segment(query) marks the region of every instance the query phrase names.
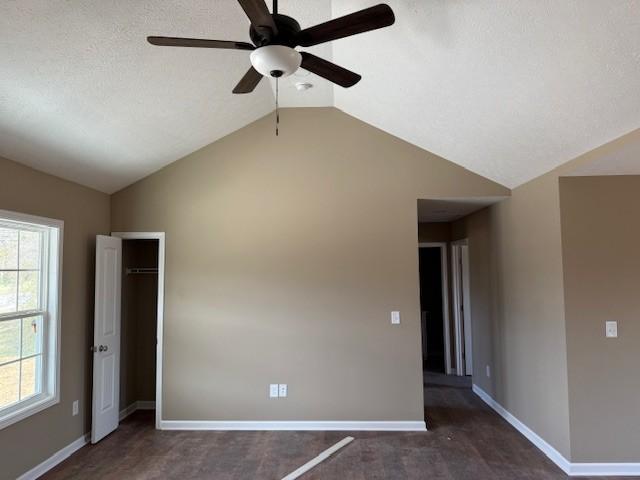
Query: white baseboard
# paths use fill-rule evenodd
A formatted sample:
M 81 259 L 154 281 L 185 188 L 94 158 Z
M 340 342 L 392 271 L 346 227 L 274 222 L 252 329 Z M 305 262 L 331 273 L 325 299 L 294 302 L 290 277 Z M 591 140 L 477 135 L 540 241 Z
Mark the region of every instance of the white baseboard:
M 137 410 L 154 410 L 156 405 L 156 401 L 135 401 L 125 408 L 119 412 L 119 420 L 122 421 Z
M 17 480 L 34 480 L 47 472 L 57 465 L 65 460 L 88 443 L 90 438 L 89 434 L 86 434 L 55 453 L 43 462 L 20 476 Z M 150 401 L 140 400 L 133 403 L 124 409 L 120 411 L 120 422 L 137 410 L 154 410 L 156 407 L 156 402 Z
M 552 460 L 555 464 L 567 474 L 573 476 L 635 476 L 640 475 L 640 463 L 573 463 L 566 459 L 562 454 L 508 411 L 477 385 L 473 384 L 473 391 L 487 404 Z
M 119 412 L 119 421 L 122 421 L 137 410 L 137 402 L 134 402 Z
M 640 476 L 640 463 L 571 463 L 571 476 Z
M 477 394 L 484 402 L 492 408 L 518 431 L 522 434 L 538 448 L 566 473 L 569 474 L 570 466 L 570 462 L 558 451 L 541 437 L 514 416 L 477 385 L 473 384 L 473 392 Z
M 155 410 L 156 406 L 156 402 L 154 401 L 142 401 L 140 400 L 136 402 L 137 406 L 137 410 Z
M 187 421 L 161 420 L 160 425 L 160 430 L 215 430 L 276 431 L 426 431 L 426 424 L 422 421 Z
M 35 480 L 65 460 L 70 456 L 89 442 L 90 435 L 86 434 L 55 453 L 50 457 L 35 467 L 20 476 L 17 480 Z
M 89 443 L 90 435 L 86 434 L 60 450 L 44 461 L 19 477 L 17 480 L 35 480 L 54 467 L 66 459 L 71 455 L 84 446 Z M 119 412 L 120 421 L 133 413 L 137 410 L 150 410 L 155 409 L 155 401 L 138 401 L 131 404 L 123 410 Z

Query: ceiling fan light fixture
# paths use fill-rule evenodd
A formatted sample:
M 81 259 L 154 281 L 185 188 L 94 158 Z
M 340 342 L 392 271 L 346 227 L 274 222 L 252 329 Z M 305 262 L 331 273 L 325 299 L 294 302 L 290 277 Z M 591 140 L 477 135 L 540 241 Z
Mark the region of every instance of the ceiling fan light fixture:
M 294 49 L 283 45 L 268 45 L 256 49 L 251 52 L 250 57 L 251 63 L 254 69 L 264 76 L 277 78 L 290 76 L 299 68 L 302 62 L 302 57 L 300 53 Z

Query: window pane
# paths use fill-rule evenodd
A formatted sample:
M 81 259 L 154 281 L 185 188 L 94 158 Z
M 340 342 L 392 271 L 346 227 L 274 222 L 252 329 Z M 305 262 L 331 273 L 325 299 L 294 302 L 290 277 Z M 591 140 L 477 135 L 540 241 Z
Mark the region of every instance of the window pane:
M 40 272 L 36 271 L 21 271 L 17 274 L 19 275 L 18 298 L 18 310 L 20 311 L 37 309 L 39 307 L 40 299 L 40 287 L 39 280 Z
M 18 401 L 19 397 L 19 380 L 20 372 L 19 374 L 20 362 L 16 362 L 4 366 L 0 366 L 0 408 L 2 408 Z
M 20 400 L 23 400 L 40 392 L 38 374 L 41 369 L 39 365 L 41 358 L 42 357 L 38 356 L 25 360 L 20 361 L 22 364 L 20 388 Z
M 20 319 L 0 322 L 0 364 L 19 359 L 20 355 Z
M 0 269 L 16 269 L 18 265 L 18 260 L 17 256 L 18 248 L 18 231 L 16 230 L 4 228 L 0 227 Z
M 0 314 L 2 313 L 15 312 L 17 304 L 17 272 L 0 272 Z
M 20 231 L 19 256 L 19 269 L 40 269 L 41 240 L 42 236 L 41 232 L 24 231 Z
M 22 319 L 22 357 L 25 357 L 41 353 L 42 351 L 42 333 L 43 325 L 41 316 L 37 317 L 31 317 Z

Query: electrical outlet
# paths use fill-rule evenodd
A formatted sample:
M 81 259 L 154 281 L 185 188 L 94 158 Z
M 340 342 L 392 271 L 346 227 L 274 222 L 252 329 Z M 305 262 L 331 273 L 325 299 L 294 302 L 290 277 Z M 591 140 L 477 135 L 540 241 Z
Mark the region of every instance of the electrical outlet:
M 491 370 L 490 365 L 486 365 L 486 375 L 487 377 L 491 377 Z
M 617 321 L 606 321 L 605 333 L 607 338 L 617 338 L 618 335 L 617 330 Z
M 78 415 L 79 411 L 79 401 L 77 400 L 75 400 L 72 405 L 72 416 L 74 416 Z
M 277 384 L 270 384 L 269 387 L 269 397 L 272 398 L 278 398 L 279 396 L 279 385 Z
M 397 325 L 395 324 L 400 324 L 400 312 L 398 311 L 392 311 L 391 314 L 391 324 Z
M 278 396 L 281 397 L 287 397 L 287 384 L 279 384 L 279 389 Z

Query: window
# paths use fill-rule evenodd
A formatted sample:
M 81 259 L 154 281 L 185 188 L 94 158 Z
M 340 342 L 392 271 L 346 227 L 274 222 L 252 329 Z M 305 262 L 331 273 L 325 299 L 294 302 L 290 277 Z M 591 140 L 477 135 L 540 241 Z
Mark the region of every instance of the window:
M 0 429 L 59 402 L 59 311 L 62 238 L 63 222 L 55 220 L 14 213 L 0 210 Z

